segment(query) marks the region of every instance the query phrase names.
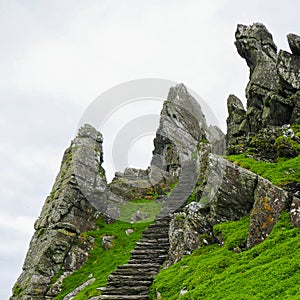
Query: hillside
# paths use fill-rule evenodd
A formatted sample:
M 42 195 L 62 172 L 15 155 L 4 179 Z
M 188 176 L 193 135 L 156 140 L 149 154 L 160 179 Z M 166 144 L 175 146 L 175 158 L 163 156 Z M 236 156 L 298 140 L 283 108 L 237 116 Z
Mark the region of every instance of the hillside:
M 300 291 L 297 287 L 299 270 L 300 205 L 300 37 L 289 33 L 288 40 L 292 53 L 277 50 L 272 37 L 264 25 L 257 23 L 250 26 L 238 25 L 235 43 L 239 54 L 245 59 L 250 70 L 250 79 L 246 89 L 247 107 L 233 94 L 228 97 L 228 128 L 226 137 L 217 127 L 208 126 L 200 105 L 182 83 L 171 88 L 163 105 L 154 143 L 153 157 L 149 169 L 141 170 L 129 168 L 122 173 L 118 172 L 112 182 L 108 185 L 103 165 L 103 136 L 89 124 L 82 126 L 63 157 L 60 171 L 35 226 L 35 231 L 24 263 L 23 270 L 14 287 L 11 300 L 50 299 L 62 300 L 77 299 L 187 299 L 269 299 L 276 296 L 280 299 L 296 299 L 300 297 Z

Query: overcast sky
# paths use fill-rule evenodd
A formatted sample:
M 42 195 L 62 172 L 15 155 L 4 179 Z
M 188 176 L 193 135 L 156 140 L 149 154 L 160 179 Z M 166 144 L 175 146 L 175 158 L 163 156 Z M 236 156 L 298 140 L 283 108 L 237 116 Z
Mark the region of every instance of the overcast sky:
M 1 101 L 0 118 L 1 129 L 0 156 L 1 199 L 0 204 L 0 299 L 7 299 L 13 284 L 20 273 L 24 258 L 33 230 L 33 225 L 50 190 L 58 171 L 63 152 L 75 135 L 80 117 L 89 104 L 102 92 L 122 82 L 140 78 L 162 78 L 184 83 L 202 96 L 216 115 L 224 131 L 226 122 L 226 98 L 233 92 L 245 102 L 244 91 L 249 75 L 245 61 L 239 57 L 234 46 L 234 32 L 238 23 L 251 24 L 258 21 L 264 23 L 272 34 L 278 47 L 288 50 L 286 35 L 291 32 L 300 33 L 300 22 L 299 18 L 300 4 L 299 0 L 289 1 L 228 0 L 220 1 L 184 0 L 129 0 L 125 1 L 101 0 L 63 0 L 33 1 L 0 0 L 0 97 Z

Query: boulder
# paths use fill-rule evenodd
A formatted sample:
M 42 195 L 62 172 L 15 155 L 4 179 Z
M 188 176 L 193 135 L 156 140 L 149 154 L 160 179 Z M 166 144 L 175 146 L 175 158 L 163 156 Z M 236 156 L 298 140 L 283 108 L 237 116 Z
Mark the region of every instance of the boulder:
M 247 247 L 250 248 L 262 242 L 271 232 L 273 227 L 276 223 L 280 216 L 282 211 L 289 208 L 290 203 L 290 199 L 288 193 L 282 189 L 274 185 L 266 179 L 259 177 L 258 180 L 257 186 L 254 192 L 254 197 L 255 201 L 253 209 L 251 213 L 250 220 L 250 226 L 249 235 L 247 241 Z

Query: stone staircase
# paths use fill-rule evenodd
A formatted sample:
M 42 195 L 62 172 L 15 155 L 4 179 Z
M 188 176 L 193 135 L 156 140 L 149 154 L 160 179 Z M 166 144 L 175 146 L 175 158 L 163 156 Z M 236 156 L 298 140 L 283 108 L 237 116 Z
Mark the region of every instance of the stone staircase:
M 183 164 L 181 173 L 178 184 L 173 190 L 170 196 L 165 198 L 163 208 L 152 224 L 143 232 L 142 237 L 131 252 L 131 257 L 128 263 L 121 266 L 109 276 L 107 286 L 101 289 L 102 293 L 99 299 L 122 300 L 144 300 L 148 299 L 149 290 L 154 278 L 159 272 L 164 262 L 168 258 L 169 242 L 169 224 L 171 219 L 170 214 L 181 209 L 185 204 L 193 189 L 197 177 L 195 164 L 192 160 Z

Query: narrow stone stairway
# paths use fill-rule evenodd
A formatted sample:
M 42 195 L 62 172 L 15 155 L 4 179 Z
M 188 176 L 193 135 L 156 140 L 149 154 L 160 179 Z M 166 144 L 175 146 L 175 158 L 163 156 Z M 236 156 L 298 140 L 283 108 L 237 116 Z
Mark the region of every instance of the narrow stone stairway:
M 148 299 L 149 290 L 154 278 L 159 272 L 164 262 L 168 257 L 169 243 L 169 226 L 171 218 L 170 214 L 182 208 L 186 202 L 192 191 L 197 177 L 195 163 L 191 161 L 183 164 L 179 180 L 177 185 L 173 190 L 170 196 L 165 198 L 163 208 L 152 224 L 143 232 L 142 237 L 131 252 L 131 257 L 127 264 L 120 266 L 109 276 L 106 288 L 101 289 L 102 293 L 99 299 L 122 300 L 144 300 Z

